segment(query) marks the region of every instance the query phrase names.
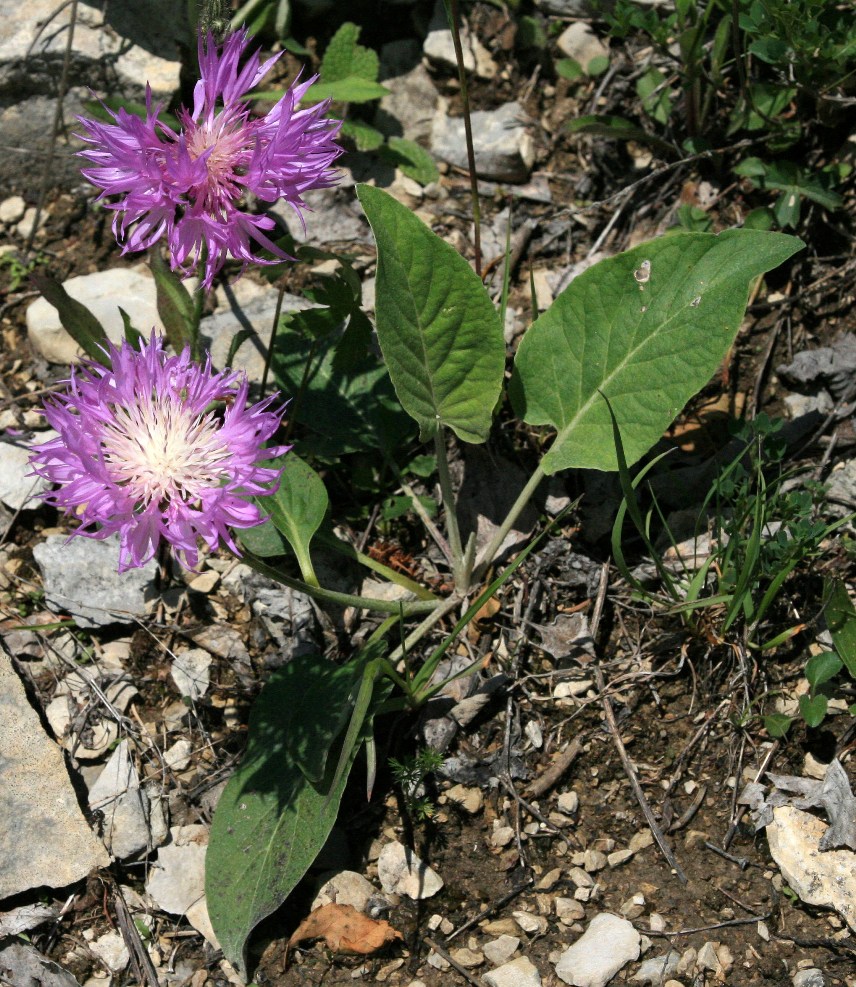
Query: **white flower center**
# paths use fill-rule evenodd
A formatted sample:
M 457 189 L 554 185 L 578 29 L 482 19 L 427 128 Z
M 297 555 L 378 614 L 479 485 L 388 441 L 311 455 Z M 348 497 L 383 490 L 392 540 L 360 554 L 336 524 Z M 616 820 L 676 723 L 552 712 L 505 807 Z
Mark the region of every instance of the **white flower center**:
M 115 407 L 112 421 L 104 427 L 102 446 L 109 471 L 117 484 L 128 487 L 136 499 L 146 505 L 152 502 L 165 503 L 178 498 L 185 502 L 196 499 L 203 489 L 217 487 L 228 472 L 222 465 L 232 454 L 219 435 L 219 423 L 212 413 L 202 415 L 194 414 L 173 395 L 154 395 L 130 407 Z

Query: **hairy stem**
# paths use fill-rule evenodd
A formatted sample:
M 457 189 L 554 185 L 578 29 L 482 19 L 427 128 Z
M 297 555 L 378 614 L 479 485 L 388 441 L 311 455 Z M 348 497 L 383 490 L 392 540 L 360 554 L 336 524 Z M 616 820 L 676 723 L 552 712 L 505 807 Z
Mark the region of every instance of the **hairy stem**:
M 438 468 L 438 475 L 452 560 L 453 574 L 456 588 L 464 593 L 467 587 L 461 584 L 464 567 L 464 556 L 457 516 L 456 506 L 449 467 L 446 445 L 446 432 L 440 425 L 435 435 L 435 445 Z

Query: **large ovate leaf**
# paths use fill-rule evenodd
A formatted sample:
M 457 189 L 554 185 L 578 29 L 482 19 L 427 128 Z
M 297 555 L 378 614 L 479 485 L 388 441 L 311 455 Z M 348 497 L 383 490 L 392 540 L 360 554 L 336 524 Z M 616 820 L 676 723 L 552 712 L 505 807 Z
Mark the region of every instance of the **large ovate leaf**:
M 401 406 L 418 422 L 423 440 L 432 437 L 442 425 L 448 426 L 463 440 L 482 443 L 487 438 L 503 379 L 505 348 L 499 316 L 478 276 L 453 248 L 427 228 L 409 209 L 381 190 L 364 184 L 356 188 L 377 242 L 376 317 L 378 339 Z
M 375 702 L 367 708 L 359 730 L 338 751 L 333 731 L 343 728 L 356 704 L 356 696 L 325 723 L 318 690 L 329 663 L 318 655 L 296 659 L 273 673 L 257 699 L 251 716 L 247 750 L 219 800 L 210 834 L 206 860 L 206 899 L 211 922 L 225 955 L 246 980 L 247 973 L 246 946 L 253 928 L 282 904 L 320 852 L 334 824 L 350 769 L 363 740 L 370 732 Z M 302 767 L 324 771 L 319 781 L 310 780 Z M 305 755 L 318 745 L 325 748 L 323 759 Z M 352 682 L 358 674 L 356 663 L 349 669 Z
M 615 470 L 617 462 L 609 410 L 602 394 L 609 399 L 621 431 L 627 462 L 631 465 L 653 446 L 690 398 L 710 380 L 731 346 L 745 311 L 750 284 L 759 275 L 776 267 L 803 246 L 796 237 L 753 230 L 731 230 L 720 234 L 690 233 L 662 237 L 599 263 L 576 278 L 527 332 L 518 349 L 510 391 L 516 413 L 531 425 L 552 425 L 558 433 L 541 465 L 548 474 L 569 467 Z
M 323 457 L 334 458 L 352 452 L 381 449 L 390 453 L 414 431 L 411 421 L 402 411 L 397 401 L 386 369 L 378 357 L 363 344 L 370 338 L 371 327 L 361 313 L 358 320 L 352 319 L 344 333 L 332 335 L 316 341 L 287 327 L 278 333 L 273 362 L 274 377 L 281 392 L 295 396 L 288 413 L 309 431 L 301 441 L 301 449 Z

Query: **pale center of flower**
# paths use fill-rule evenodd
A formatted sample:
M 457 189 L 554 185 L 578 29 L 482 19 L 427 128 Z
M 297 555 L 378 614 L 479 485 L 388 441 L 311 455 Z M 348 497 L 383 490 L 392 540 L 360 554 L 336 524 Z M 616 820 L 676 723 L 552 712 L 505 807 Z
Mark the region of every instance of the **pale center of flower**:
M 230 132 L 215 122 L 215 126 L 210 127 L 203 125 L 187 130 L 187 147 L 192 159 L 197 159 L 210 149 L 210 153 L 205 161 L 210 191 L 225 186 L 229 191 L 233 187 L 235 178 L 239 175 L 246 156 L 246 149 L 244 145 L 246 135 L 240 127 Z
M 114 481 L 128 488 L 136 500 L 145 505 L 154 502 L 164 505 L 176 499 L 186 502 L 195 500 L 204 489 L 218 486 L 229 470 L 223 465 L 232 454 L 221 438 L 219 421 L 210 413 L 201 416 L 194 413 L 173 396 L 155 395 L 130 407 L 115 407 L 113 421 L 104 427 L 102 443 L 106 463 Z

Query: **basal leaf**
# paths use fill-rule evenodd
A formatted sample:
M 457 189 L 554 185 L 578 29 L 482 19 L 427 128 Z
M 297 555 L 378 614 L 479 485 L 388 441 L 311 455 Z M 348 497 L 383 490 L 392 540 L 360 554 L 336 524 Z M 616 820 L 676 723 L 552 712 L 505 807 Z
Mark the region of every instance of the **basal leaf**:
M 553 426 L 558 432 L 541 465 L 548 474 L 571 466 L 613 471 L 617 466 L 609 409 L 601 394 L 609 399 L 620 427 L 629 466 L 651 448 L 687 402 L 712 377 L 733 342 L 745 310 L 751 281 L 780 264 L 803 246 L 796 237 L 751 230 L 730 230 L 718 235 L 699 233 L 676 234 L 655 240 L 597 264 L 576 278 L 527 332 L 518 349 L 510 391 L 515 410 L 528 424 Z
M 260 500 L 259 505 L 269 513 L 271 521 L 292 547 L 305 581 L 316 583 L 309 553 L 309 546 L 312 538 L 323 520 L 329 501 L 324 483 L 310 466 L 293 453 L 288 453 L 283 460 L 283 472 L 277 492 Z
M 370 730 L 373 706 L 367 710 L 361 734 L 346 755 L 346 765 L 334 786 L 333 781 L 339 766 L 336 759 L 326 758 L 324 777 L 318 782 L 309 781 L 294 753 L 318 743 L 329 745 L 329 732 L 318 738 L 320 716 L 316 702 L 304 703 L 305 694 L 317 691 L 320 663 L 328 663 L 318 656 L 293 661 L 273 673 L 257 699 L 250 720 L 248 744 L 244 757 L 224 790 L 214 816 L 206 859 L 206 896 L 210 920 L 227 959 L 247 978 L 246 945 L 253 928 L 281 905 L 318 855 L 335 823 L 344 788 L 361 742 Z M 337 712 L 334 727 L 345 727 L 357 697 Z
M 367 185 L 359 185 L 358 196 L 371 225 L 377 244 L 376 317 L 378 338 L 395 390 L 404 409 L 418 422 L 423 440 L 432 437 L 443 424 L 467 442 L 483 442 L 488 435 L 504 372 L 505 346 L 498 314 L 480 280 L 461 255 L 427 228 L 410 210 L 383 191 Z

